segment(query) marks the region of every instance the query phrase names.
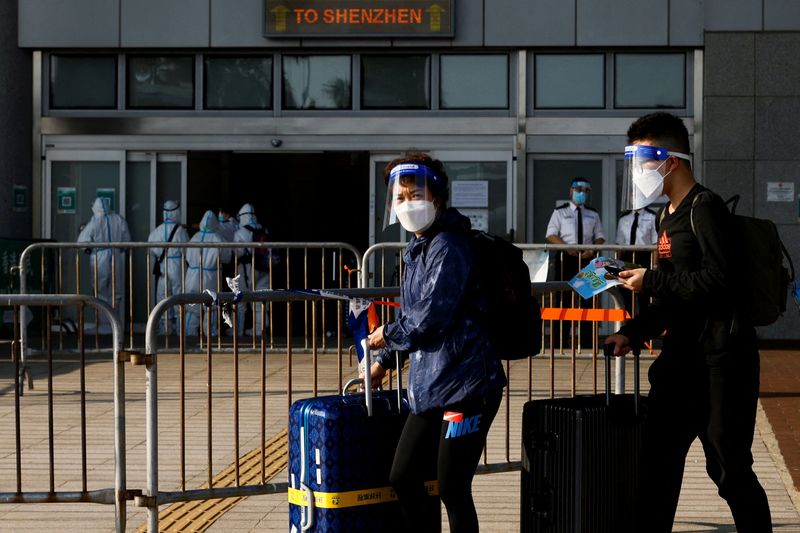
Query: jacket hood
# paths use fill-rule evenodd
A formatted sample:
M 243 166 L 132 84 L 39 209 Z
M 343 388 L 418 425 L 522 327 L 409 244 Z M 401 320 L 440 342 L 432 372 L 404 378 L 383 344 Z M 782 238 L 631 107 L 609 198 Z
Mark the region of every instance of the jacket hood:
M 201 221 L 200 226 L 200 230 L 204 233 L 216 233 L 219 227 L 219 222 L 216 215 L 213 211 L 209 210 L 205 212 L 205 213 Z
M 451 207 L 444 210 L 434 222 L 434 223 L 430 229 L 436 232 L 447 231 L 469 231 L 471 228 L 471 223 L 469 218 L 461 213 L 456 209 Z
M 111 213 L 110 198 L 104 197 L 97 197 L 94 202 L 92 208 L 93 214 L 98 218 Z

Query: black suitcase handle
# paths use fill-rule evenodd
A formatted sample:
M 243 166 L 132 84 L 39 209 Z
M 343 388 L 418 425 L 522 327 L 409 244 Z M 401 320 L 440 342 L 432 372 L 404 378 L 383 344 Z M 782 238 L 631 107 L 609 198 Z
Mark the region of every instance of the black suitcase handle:
M 614 344 L 603 344 L 603 351 L 605 362 L 605 392 L 606 406 L 610 406 L 611 400 L 611 358 L 615 356 L 613 354 Z M 640 351 L 639 347 L 631 349 L 634 356 L 634 413 L 638 417 L 640 409 Z

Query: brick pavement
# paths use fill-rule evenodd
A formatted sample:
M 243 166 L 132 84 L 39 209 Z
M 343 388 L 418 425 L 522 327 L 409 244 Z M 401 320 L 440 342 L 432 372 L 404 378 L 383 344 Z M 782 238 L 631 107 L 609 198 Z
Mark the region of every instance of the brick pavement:
M 787 468 L 796 489 L 800 491 L 800 350 L 761 350 L 761 405 L 767 416 Z

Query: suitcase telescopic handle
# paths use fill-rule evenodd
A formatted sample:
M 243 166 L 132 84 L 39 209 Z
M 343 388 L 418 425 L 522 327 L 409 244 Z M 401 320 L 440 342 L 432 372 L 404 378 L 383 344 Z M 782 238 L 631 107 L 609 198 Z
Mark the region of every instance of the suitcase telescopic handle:
M 604 344 L 603 349 L 605 364 L 605 390 L 606 406 L 610 406 L 611 396 L 611 360 L 613 356 L 614 344 Z M 640 404 L 640 348 L 636 347 L 631 350 L 634 356 L 634 407 L 635 415 L 639 416 Z
M 371 375 L 371 367 L 372 363 L 371 350 L 367 349 L 364 356 L 366 360 L 365 367 L 364 378 L 354 378 L 349 380 L 344 386 L 342 392 L 343 396 L 347 394 L 347 390 L 356 384 L 363 386 L 365 395 L 365 402 L 368 416 L 372 416 L 372 398 Z M 396 363 L 397 387 L 398 410 L 402 411 L 402 377 L 401 356 L 399 351 L 395 351 Z

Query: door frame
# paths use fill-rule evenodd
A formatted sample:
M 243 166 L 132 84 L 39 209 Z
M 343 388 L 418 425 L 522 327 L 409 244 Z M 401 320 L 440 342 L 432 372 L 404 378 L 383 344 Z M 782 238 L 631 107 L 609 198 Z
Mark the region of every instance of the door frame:
M 187 187 L 188 183 L 187 162 L 187 154 L 184 152 L 177 153 L 171 152 L 161 152 L 149 151 L 145 152 L 137 151 L 128 151 L 126 154 L 126 162 L 150 162 L 150 189 L 151 193 L 150 202 L 150 229 L 155 228 L 159 223 L 157 216 L 162 210 L 161 206 L 156 205 L 157 169 L 158 162 L 177 162 L 181 164 L 181 192 L 179 201 L 181 207 L 185 206 L 187 201 Z M 186 224 L 187 210 L 182 208 L 180 211 L 182 224 Z

